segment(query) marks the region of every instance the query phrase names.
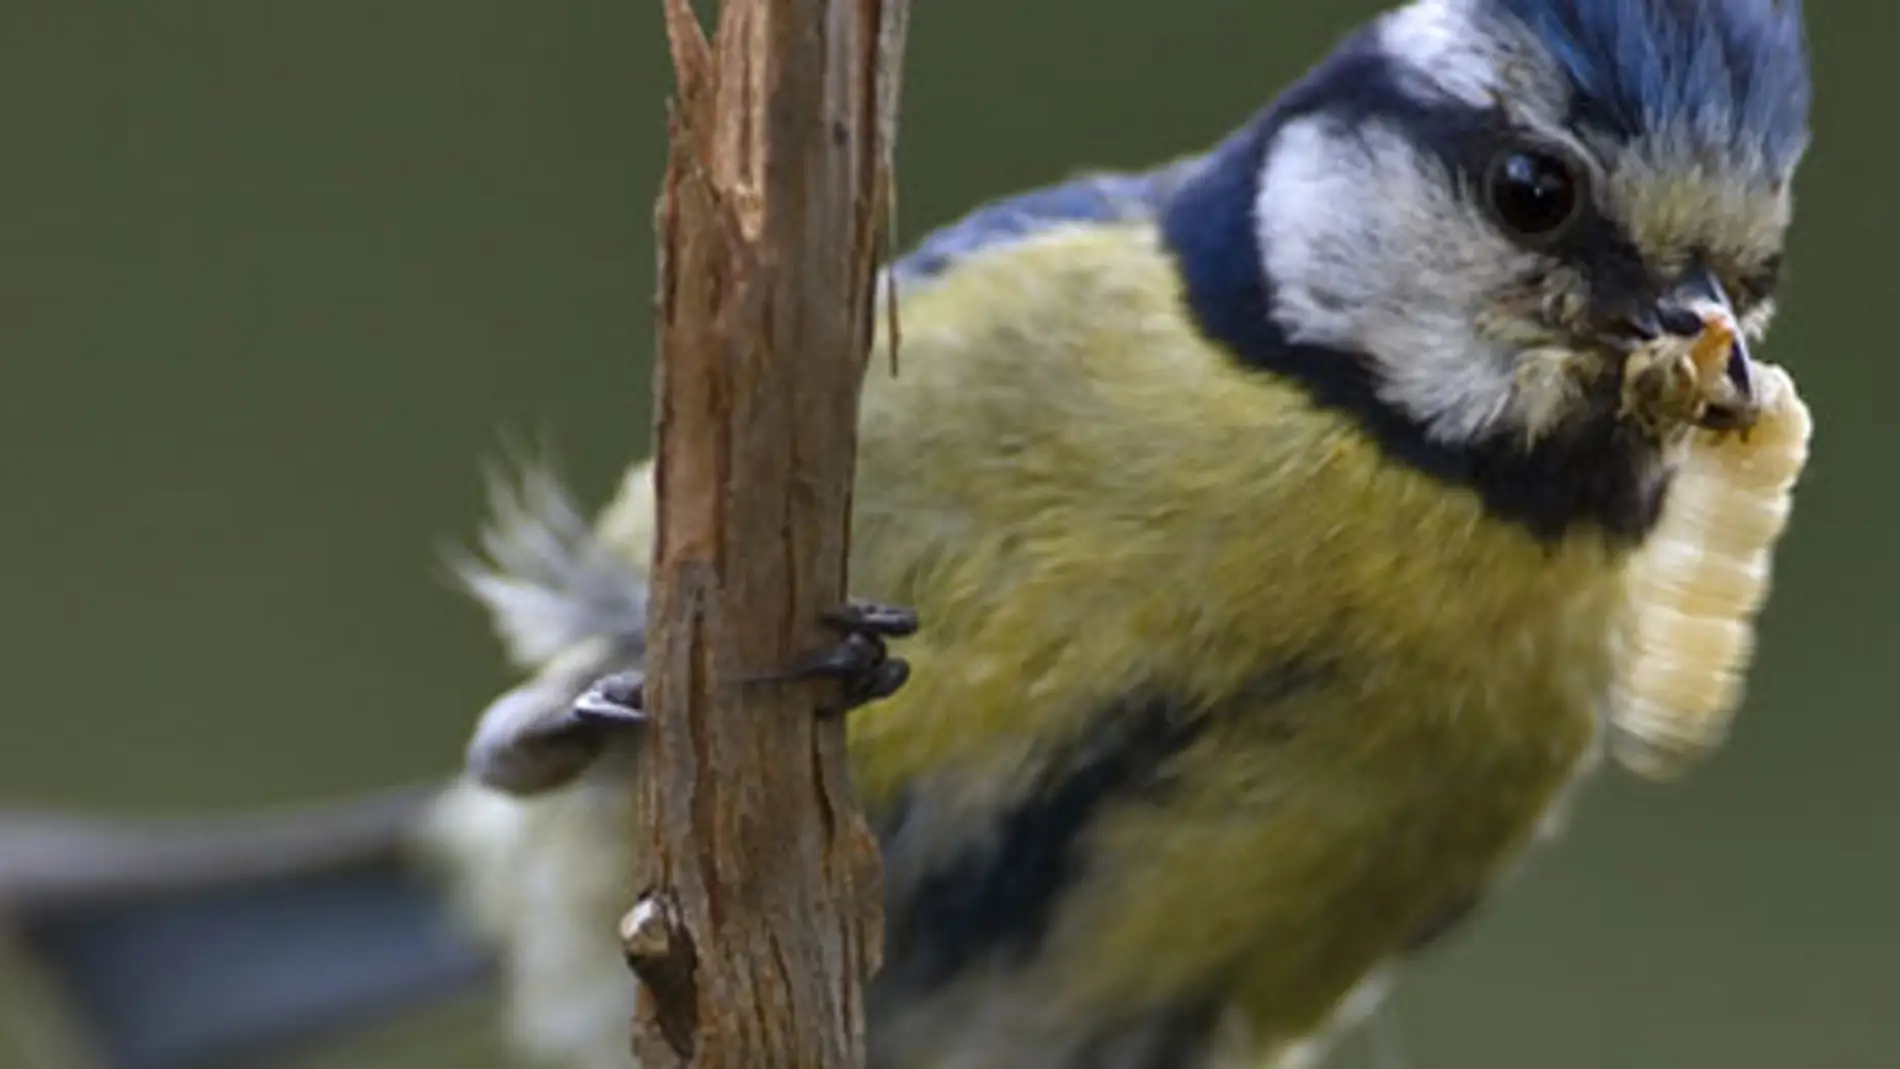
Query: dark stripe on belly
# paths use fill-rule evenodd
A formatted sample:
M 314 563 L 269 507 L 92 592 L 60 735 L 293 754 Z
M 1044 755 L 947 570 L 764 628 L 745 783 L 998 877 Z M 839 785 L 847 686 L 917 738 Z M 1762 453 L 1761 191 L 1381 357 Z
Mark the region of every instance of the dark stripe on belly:
M 1082 743 L 1055 764 L 1045 782 L 1005 816 L 992 839 L 965 847 L 948 866 L 923 879 L 909 901 L 892 905 L 881 984 L 887 981 L 905 987 L 935 987 L 981 956 L 1022 957 L 1032 952 L 1047 928 L 1062 888 L 1075 878 L 1083 860 L 1080 839 L 1093 820 L 1113 802 L 1153 789 L 1165 764 L 1193 743 L 1206 723 L 1170 699 L 1148 698 L 1121 703 L 1102 712 Z M 903 819 L 900 811 L 885 837 L 889 841 L 902 841 Z
M 1165 797 L 1168 766 L 1216 723 L 1231 716 L 1270 717 L 1277 702 L 1318 678 L 1308 665 L 1288 664 L 1263 675 L 1257 683 L 1212 708 L 1162 696 L 1130 697 L 1103 710 L 1069 751 L 1048 763 L 1042 782 L 1001 819 L 991 835 L 977 834 L 946 864 L 922 878 L 905 900 L 889 900 L 885 966 L 876 981 L 880 997 L 901 999 L 941 985 L 978 961 L 1020 961 L 1033 955 L 1053 922 L 1066 888 L 1083 877 L 1088 860 L 1085 839 L 1091 825 L 1116 806 L 1136 802 L 1155 804 Z M 881 828 L 886 851 L 893 856 L 906 850 L 904 813 L 901 804 Z

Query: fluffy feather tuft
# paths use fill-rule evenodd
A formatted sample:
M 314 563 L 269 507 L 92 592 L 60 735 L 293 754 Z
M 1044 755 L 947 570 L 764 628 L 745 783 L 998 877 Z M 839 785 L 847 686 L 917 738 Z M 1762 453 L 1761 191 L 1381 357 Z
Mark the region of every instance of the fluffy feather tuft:
M 489 610 L 496 630 L 517 667 L 535 668 L 584 640 L 610 635 L 642 648 L 647 607 L 644 569 L 610 549 L 559 477 L 543 461 L 519 460 L 490 467 L 488 478 L 491 515 L 479 538 L 480 553 L 458 550 L 450 553 L 450 566 L 459 585 Z

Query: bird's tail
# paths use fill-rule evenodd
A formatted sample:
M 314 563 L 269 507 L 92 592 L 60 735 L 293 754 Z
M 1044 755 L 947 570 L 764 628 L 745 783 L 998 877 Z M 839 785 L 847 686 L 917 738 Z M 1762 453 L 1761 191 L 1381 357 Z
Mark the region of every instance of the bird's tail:
M 463 933 L 426 872 L 416 871 L 412 841 L 439 792 L 433 787 L 221 824 L 130 825 L 31 812 L 0 814 L 0 946 L 21 975 L 6 988 L 31 1003 L 8 1032 L 28 1036 L 51 1066 L 94 1069 L 197 1069 L 256 1063 L 476 986 L 492 972 L 487 952 Z

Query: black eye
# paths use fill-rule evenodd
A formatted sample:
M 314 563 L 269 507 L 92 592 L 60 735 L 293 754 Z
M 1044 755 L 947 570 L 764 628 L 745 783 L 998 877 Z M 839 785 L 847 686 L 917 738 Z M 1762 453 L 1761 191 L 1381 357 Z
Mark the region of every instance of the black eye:
M 1485 192 L 1491 209 L 1500 223 L 1518 236 L 1527 239 L 1548 240 L 1568 226 L 1577 216 L 1583 204 L 1582 180 L 1576 168 L 1559 156 L 1535 150 L 1515 150 L 1502 155 L 1493 163 L 1487 176 Z

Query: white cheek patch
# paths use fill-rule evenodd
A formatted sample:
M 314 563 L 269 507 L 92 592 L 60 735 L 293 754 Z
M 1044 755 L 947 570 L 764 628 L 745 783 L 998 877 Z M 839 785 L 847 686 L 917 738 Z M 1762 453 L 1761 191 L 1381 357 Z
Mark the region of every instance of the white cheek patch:
M 1329 344 L 1357 343 L 1368 305 L 1380 299 L 1385 280 L 1369 261 L 1383 257 L 1382 243 L 1367 195 L 1379 187 L 1371 145 L 1351 143 L 1325 126 L 1321 118 L 1303 118 L 1285 126 L 1268 149 L 1254 213 L 1264 265 L 1273 286 L 1273 314 L 1288 330 L 1291 340 Z
M 1531 256 L 1507 241 L 1455 187 L 1453 175 L 1421 154 L 1398 132 L 1375 123 L 1341 131 L 1322 116 L 1296 120 L 1280 131 L 1268 153 L 1255 212 L 1263 264 L 1273 286 L 1272 314 L 1292 341 L 1353 350 L 1373 360 L 1380 398 L 1424 424 L 1433 436 L 1449 443 L 1469 440 L 1490 431 L 1513 407 L 1516 353 L 1479 335 L 1477 322 L 1489 304 L 1532 266 Z

